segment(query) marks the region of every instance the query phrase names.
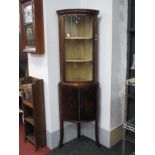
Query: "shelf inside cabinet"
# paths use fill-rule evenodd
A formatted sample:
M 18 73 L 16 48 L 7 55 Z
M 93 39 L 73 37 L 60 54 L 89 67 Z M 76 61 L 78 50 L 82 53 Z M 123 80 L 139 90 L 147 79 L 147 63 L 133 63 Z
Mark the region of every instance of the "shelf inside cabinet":
M 33 143 L 34 145 L 35 143 L 35 138 L 33 134 L 30 134 L 26 136 L 26 139 Z
M 25 121 L 29 123 L 34 126 L 35 125 L 33 117 L 32 117 L 28 116 L 30 117 L 25 117 Z
M 76 40 L 80 39 L 78 40 L 82 39 L 80 40 L 87 39 L 85 40 L 89 39 L 89 40 L 93 38 L 91 37 L 65 37 L 65 39 L 69 40 L 73 40 L 76 39 L 74 40 L 78 39 Z
M 123 126 L 124 128 L 130 131 L 135 132 L 135 118 L 133 118 L 129 120 L 124 123 Z
M 64 60 L 67 62 L 89 62 L 94 61 L 90 59 L 86 59 L 88 60 Z
M 31 108 L 33 108 L 33 104 L 32 103 L 25 100 L 24 99 L 23 104 Z

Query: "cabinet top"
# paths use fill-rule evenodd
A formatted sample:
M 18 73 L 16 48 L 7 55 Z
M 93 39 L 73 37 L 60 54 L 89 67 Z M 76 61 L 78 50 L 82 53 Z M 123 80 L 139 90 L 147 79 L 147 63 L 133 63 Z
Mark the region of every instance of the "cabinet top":
M 87 14 L 98 15 L 99 14 L 99 10 L 87 9 L 65 9 L 63 10 L 57 10 L 57 14 L 60 15 L 74 14 L 78 14 L 76 13 L 80 14 L 79 13 L 83 14 Z

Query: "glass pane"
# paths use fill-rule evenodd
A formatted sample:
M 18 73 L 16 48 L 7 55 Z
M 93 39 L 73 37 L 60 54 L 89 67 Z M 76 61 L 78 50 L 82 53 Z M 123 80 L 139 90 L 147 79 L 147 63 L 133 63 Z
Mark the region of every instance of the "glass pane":
M 65 77 L 66 81 L 92 81 L 93 77 L 93 73 L 92 75 L 93 70 L 92 61 L 90 62 L 66 62 L 65 66 L 66 64 Z
M 92 41 L 91 39 L 81 40 L 77 40 L 73 39 L 71 40 L 65 40 L 65 60 L 91 60 L 91 62 L 93 58 L 92 53 Z
M 33 25 L 32 24 L 28 24 L 26 25 L 25 26 L 26 40 L 26 45 L 29 46 L 34 46 L 34 36 Z
M 92 18 L 89 16 L 66 16 L 65 19 L 65 36 L 66 38 L 77 37 L 85 37 L 92 38 Z
M 32 23 L 33 19 L 32 14 L 32 6 L 31 1 L 30 3 L 26 3 L 24 7 L 24 20 L 25 24 L 30 23 Z

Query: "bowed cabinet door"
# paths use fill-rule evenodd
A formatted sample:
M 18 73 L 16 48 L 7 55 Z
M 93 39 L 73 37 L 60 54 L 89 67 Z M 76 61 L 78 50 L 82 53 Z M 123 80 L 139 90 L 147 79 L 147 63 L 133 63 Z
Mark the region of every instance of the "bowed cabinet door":
M 94 120 L 96 119 L 97 107 L 97 85 L 91 85 L 93 86 L 85 87 L 80 89 L 80 120 L 83 121 L 89 121 Z
M 78 121 L 79 119 L 79 98 L 78 100 L 79 96 L 79 89 L 65 86 L 59 85 L 60 105 L 60 116 L 62 120 L 67 121 Z

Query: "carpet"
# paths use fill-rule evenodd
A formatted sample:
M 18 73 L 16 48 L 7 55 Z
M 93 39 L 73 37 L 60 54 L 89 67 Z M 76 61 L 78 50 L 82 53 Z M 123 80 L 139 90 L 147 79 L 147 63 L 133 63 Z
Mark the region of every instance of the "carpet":
M 43 155 L 50 151 L 50 149 L 46 147 L 39 148 L 39 149 L 35 151 L 35 149 L 34 145 L 27 141 L 26 143 L 25 141 L 25 137 L 24 139 L 25 135 L 25 131 L 24 126 L 22 122 L 22 118 L 20 117 L 19 132 L 19 155 Z
M 81 138 L 77 138 L 65 144 L 64 144 L 62 148 L 56 148 L 44 155 L 122 155 L 122 142 L 120 142 L 114 146 L 110 149 L 107 148 L 103 146 L 97 147 L 95 141 L 92 140 L 84 136 L 79 137 Z M 126 155 L 130 155 L 131 153 L 134 149 L 134 144 L 128 142 L 126 145 L 127 150 L 126 151 Z

